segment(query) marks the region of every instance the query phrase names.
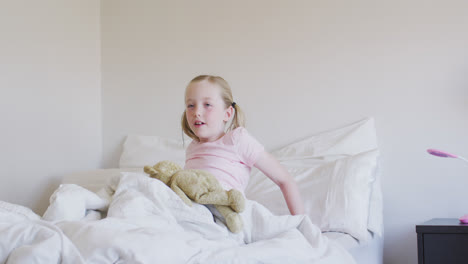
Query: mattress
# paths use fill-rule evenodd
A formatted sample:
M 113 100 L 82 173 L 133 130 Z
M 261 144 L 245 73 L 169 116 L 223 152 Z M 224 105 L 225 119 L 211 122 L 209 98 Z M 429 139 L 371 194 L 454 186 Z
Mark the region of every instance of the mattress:
M 368 238 L 366 242 L 359 242 L 348 234 L 339 232 L 324 232 L 323 234 L 331 240 L 339 244 L 343 247 L 349 251 L 356 261 L 357 264 L 383 264 L 383 237 L 379 235 L 373 233 L 369 231 L 368 234 Z

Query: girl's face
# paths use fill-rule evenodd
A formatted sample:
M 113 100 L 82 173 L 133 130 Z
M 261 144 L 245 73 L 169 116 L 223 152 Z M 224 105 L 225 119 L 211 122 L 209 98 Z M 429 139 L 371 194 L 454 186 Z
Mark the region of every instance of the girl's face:
M 232 106 L 226 108 L 225 104 L 221 97 L 221 88 L 216 84 L 205 80 L 190 84 L 187 88 L 185 97 L 186 109 L 186 118 L 191 129 L 200 140 L 200 142 L 209 142 L 214 141 L 220 138 L 224 135 L 225 124 L 230 118 L 233 112 Z

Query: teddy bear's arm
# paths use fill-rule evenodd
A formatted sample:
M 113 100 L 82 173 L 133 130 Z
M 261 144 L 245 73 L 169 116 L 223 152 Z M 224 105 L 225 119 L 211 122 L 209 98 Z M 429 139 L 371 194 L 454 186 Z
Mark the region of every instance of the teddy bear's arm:
M 216 191 L 206 192 L 199 195 L 195 200 L 195 202 L 202 204 L 226 205 L 230 205 L 228 194 L 225 190 L 220 190 Z
M 173 183 L 171 184 L 171 188 L 188 206 L 192 206 L 192 202 L 185 193 L 178 185 Z

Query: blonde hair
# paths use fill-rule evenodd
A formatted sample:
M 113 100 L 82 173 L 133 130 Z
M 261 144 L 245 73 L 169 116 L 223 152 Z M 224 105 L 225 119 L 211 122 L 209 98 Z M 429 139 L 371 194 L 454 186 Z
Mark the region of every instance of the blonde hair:
M 234 103 L 231 89 L 229 85 L 222 77 L 210 75 L 199 75 L 191 80 L 187 86 L 186 89 L 193 83 L 204 81 L 207 81 L 213 84 L 217 84 L 220 89 L 221 97 L 224 102 L 226 109 L 231 105 L 234 109 L 234 115 L 229 126 L 226 131 L 227 132 L 233 130 L 238 127 L 242 127 L 245 126 L 245 117 L 243 112 L 237 103 Z M 193 139 L 199 141 L 199 139 L 192 130 L 191 130 L 186 117 L 186 111 L 184 110 L 181 120 L 181 124 L 183 132 L 188 136 Z

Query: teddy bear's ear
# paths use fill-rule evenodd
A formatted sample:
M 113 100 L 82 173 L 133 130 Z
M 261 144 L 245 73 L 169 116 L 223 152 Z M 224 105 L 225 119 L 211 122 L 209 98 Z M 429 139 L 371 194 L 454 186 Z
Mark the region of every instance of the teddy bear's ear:
M 151 176 L 156 175 L 154 174 L 158 174 L 158 173 L 153 167 L 149 166 L 145 166 L 144 168 L 144 172 L 150 175 Z

